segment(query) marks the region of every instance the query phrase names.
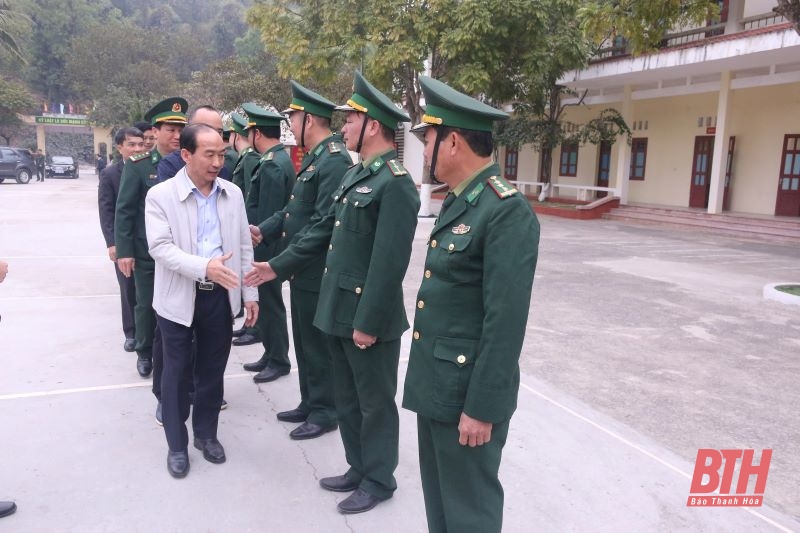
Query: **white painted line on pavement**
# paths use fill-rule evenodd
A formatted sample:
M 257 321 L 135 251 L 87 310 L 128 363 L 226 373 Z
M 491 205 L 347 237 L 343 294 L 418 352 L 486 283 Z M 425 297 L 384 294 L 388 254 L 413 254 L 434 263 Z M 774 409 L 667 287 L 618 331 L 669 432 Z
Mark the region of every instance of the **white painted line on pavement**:
M 685 472 L 627 439 L 591 420 L 549 397 L 531 387 L 524 383 L 519 383 L 523 388 L 547 402 L 593 427 L 651 459 L 688 480 L 692 480 L 692 475 Z M 786 533 L 793 533 L 791 530 L 765 516 L 749 507 L 741 507 L 747 512 Z M 717 491 L 713 493 L 720 495 Z
M 5 400 L 11 400 L 64 395 L 88 392 L 129 389 L 135 388 L 152 387 L 151 380 L 141 381 L 142 382 L 111 385 L 87 387 L 67 389 L 59 389 L 48 391 L 41 391 L 4 395 L 0 395 L 0 401 Z M 243 373 L 239 374 L 227 374 L 223 377 L 227 379 L 236 379 L 246 377 L 252 377 L 254 373 Z M 291 372 L 297 372 L 294 368 Z
M 43 259 L 47 260 L 58 259 L 58 260 L 65 259 L 104 259 L 108 260 L 108 255 L 65 255 L 49 256 L 37 255 L 35 256 L 10 256 L 4 257 L 4 260 L 28 260 L 32 259 L 39 260 Z
M 13 301 L 22 300 L 26 301 L 35 300 L 42 300 L 83 299 L 105 298 L 112 297 L 119 298 L 119 293 L 114 294 L 83 295 L 70 295 L 48 296 L 21 296 L 0 298 L 0 301 Z

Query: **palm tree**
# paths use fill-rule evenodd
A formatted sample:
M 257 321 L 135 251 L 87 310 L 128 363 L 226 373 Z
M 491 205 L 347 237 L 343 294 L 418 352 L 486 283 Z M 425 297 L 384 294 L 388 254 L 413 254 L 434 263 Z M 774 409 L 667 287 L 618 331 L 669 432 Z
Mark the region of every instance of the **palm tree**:
M 25 60 L 20 46 L 15 37 L 13 32 L 14 24 L 18 20 L 27 18 L 25 15 L 13 9 L 9 0 L 0 0 L 0 48 L 4 48 L 17 58 L 24 62 Z

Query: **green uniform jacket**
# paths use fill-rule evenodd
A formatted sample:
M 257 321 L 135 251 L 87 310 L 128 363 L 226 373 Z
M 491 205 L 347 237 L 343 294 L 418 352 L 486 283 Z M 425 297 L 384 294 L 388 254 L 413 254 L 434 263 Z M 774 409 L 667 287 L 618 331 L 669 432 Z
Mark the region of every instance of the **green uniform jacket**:
M 148 250 L 145 225 L 145 198 L 150 188 L 158 183 L 157 174 L 157 167 L 161 157 L 157 149 L 150 152 L 133 156 L 123 167 L 116 207 L 115 220 L 115 240 L 118 258 L 132 258 L 152 260 Z
M 294 166 L 282 143 L 278 144 L 265 151 L 251 179 L 251 183 L 246 201 L 247 216 L 250 224 L 257 225 L 270 217 L 285 206 L 289 198 L 296 176 Z M 278 243 L 266 243 L 262 242 L 254 250 L 255 261 L 265 261 L 270 259 L 279 251 Z
M 280 241 L 278 248 L 284 249 L 291 243 L 298 242 L 306 230 L 324 218 L 332 206 L 334 194 L 341 184 L 343 177 L 353 162 L 339 136 L 332 135 L 321 142 L 305 156 L 288 202 L 284 208 L 259 224 L 263 239 L 268 243 Z M 292 279 L 292 286 L 318 294 L 326 258 L 327 248 L 304 269 L 296 273 Z
M 539 223 L 526 198 L 500 177 L 500 167 L 494 164 L 479 174 L 439 217 L 430 235 L 423 279 L 418 293 L 410 357 L 404 389 L 403 407 L 429 418 L 443 422 L 458 422 L 462 412 L 484 422 L 498 423 L 510 419 L 516 407 L 519 384 L 519 358 L 525 334 L 533 280 L 538 255 Z
M 232 178 L 239 155 L 236 150 L 232 148 L 228 148 L 225 153 L 224 162 L 224 167 L 228 170 L 229 174 L 228 175 Z
M 247 199 L 252 178 L 259 163 L 260 159 L 260 155 L 251 147 L 247 147 L 240 152 L 239 157 L 236 163 L 232 177 L 232 182 L 239 187 L 242 192 L 245 199 Z
M 357 164 L 349 169 L 333 198 L 334 203 L 325 218 L 307 230 L 306 235 L 269 263 L 281 279 L 286 279 L 312 262 L 319 254 L 328 249 L 314 325 L 327 334 L 351 338 L 354 328 L 383 340 L 397 340 L 408 327 L 403 301 L 402 282 L 409 262 L 420 203 L 415 184 L 396 158 L 396 152 L 392 150 L 383 154 L 367 167 Z

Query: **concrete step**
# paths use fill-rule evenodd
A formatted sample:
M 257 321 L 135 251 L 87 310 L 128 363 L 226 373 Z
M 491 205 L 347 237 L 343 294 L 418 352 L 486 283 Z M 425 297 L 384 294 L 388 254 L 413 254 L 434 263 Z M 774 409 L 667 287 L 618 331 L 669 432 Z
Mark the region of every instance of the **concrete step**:
M 712 215 L 702 211 L 638 206 L 620 206 L 615 210 L 615 214 L 630 213 L 632 217 L 635 214 L 647 213 L 655 215 L 666 215 L 680 219 L 697 219 L 701 220 L 718 219 L 755 226 L 778 227 L 783 227 L 789 229 L 796 229 L 800 230 L 800 217 L 764 217 L 735 214 Z
M 708 232 L 741 237 L 786 242 L 796 242 L 800 245 L 800 224 L 792 221 L 755 218 L 743 216 L 713 215 L 676 210 L 630 207 L 620 207 L 602 216 L 606 219 L 648 224 L 658 224 L 697 229 Z

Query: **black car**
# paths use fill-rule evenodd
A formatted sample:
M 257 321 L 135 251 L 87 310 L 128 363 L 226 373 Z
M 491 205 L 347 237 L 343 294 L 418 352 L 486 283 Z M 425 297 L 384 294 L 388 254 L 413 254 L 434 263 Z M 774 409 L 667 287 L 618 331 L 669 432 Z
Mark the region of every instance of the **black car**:
M 35 165 L 32 157 L 29 151 L 21 148 L 5 147 L 0 147 L 0 184 L 7 178 L 12 178 L 21 184 L 27 184 L 30 180 L 35 171 Z
M 45 173 L 48 178 L 58 177 L 73 178 L 73 179 L 78 178 L 78 167 L 74 160 L 71 156 L 52 156 L 51 160 L 45 166 Z

